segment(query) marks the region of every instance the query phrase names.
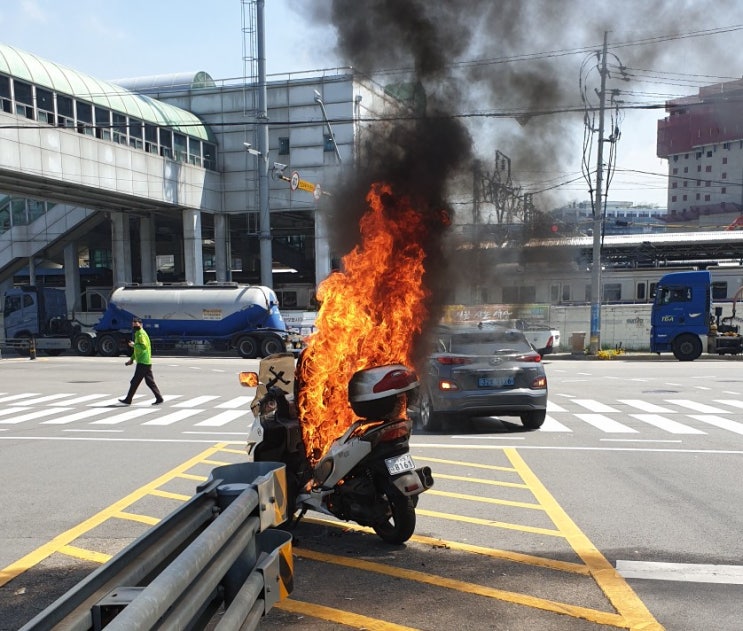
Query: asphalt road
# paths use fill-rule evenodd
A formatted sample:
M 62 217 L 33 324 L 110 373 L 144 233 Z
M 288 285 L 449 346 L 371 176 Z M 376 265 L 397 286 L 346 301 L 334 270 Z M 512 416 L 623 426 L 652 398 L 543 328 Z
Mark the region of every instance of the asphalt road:
M 431 465 L 437 484 L 419 500 L 417 533 L 406 546 L 389 546 L 364 531 L 309 515 L 294 531 L 295 587 L 292 596 L 271 611 L 261 628 L 312 630 L 359 628 L 391 629 L 574 630 L 612 628 L 738 631 L 743 614 L 742 490 L 737 481 L 743 458 L 743 364 L 736 361 L 546 360 L 551 403 L 544 429 L 524 433 L 516 418 L 487 419 L 434 434 L 416 433 L 411 450 L 418 463 Z M 155 408 L 143 383 L 134 406 L 123 408 L 115 402 L 124 393 L 132 371 L 119 359 L 64 357 L 0 360 L 0 471 L 0 629 L 16 629 L 148 527 L 145 521 L 164 517 L 193 492 L 199 476 L 207 475 L 214 461 L 239 463 L 248 420 L 247 403 L 253 392 L 237 385 L 236 373 L 257 363 L 233 358 L 156 357 L 155 375 L 167 402 Z

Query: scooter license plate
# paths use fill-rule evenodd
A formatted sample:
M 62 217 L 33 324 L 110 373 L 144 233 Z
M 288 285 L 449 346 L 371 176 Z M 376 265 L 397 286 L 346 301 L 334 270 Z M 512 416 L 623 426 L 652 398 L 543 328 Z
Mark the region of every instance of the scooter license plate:
M 390 475 L 394 475 L 415 469 L 415 465 L 413 460 L 409 453 L 394 457 L 385 459 L 386 466 Z

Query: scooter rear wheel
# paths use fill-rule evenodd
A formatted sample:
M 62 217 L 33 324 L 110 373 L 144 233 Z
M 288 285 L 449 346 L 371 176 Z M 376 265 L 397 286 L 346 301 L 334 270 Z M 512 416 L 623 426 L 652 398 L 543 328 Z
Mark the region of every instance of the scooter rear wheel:
M 387 521 L 373 525 L 374 532 L 384 541 L 391 544 L 402 544 L 412 536 L 415 530 L 416 522 L 415 506 L 411 498 L 403 495 L 393 485 L 388 485 L 384 492 L 389 504 L 389 512 Z

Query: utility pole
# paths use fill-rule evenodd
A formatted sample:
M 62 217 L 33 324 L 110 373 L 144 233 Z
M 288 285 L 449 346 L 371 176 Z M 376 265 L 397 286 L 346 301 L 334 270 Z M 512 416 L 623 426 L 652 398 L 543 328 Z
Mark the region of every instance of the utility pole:
M 592 266 L 590 339 L 589 350 L 591 354 L 596 355 L 601 348 L 600 341 L 601 319 L 601 245 L 603 232 L 604 210 L 603 177 L 603 160 L 604 124 L 607 68 L 607 44 L 608 32 L 605 30 L 600 72 L 601 76 L 599 99 L 599 120 L 595 200 L 593 210 L 594 215 L 593 228 L 593 262 Z
M 258 83 L 259 99 L 257 118 L 258 126 L 257 134 L 259 175 L 258 179 L 259 197 L 259 232 L 260 270 L 261 284 L 268 287 L 273 287 L 272 270 L 272 240 L 270 224 L 269 193 L 269 137 L 267 103 L 266 69 L 264 0 L 257 0 Z

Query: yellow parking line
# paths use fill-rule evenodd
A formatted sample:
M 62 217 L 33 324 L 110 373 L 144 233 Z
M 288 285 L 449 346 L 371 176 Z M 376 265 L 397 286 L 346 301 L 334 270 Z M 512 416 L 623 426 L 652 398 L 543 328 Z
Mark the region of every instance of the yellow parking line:
M 456 499 L 460 499 L 477 502 L 509 506 L 528 509 L 543 510 L 542 506 L 538 504 L 499 499 L 495 498 L 490 498 L 479 496 L 449 492 L 439 491 L 434 489 L 430 489 L 426 492 L 430 495 L 434 495 Z
M 0 588 L 11 580 L 39 563 L 87 532 L 100 525 L 110 518 L 116 515 L 132 504 L 149 494 L 178 474 L 184 472 L 224 449 L 230 443 L 222 442 L 204 451 L 128 495 L 70 529 L 58 535 L 51 540 L 0 571 Z
M 168 499 L 183 501 L 189 500 L 191 496 L 183 494 L 160 490 L 161 489 L 154 489 L 148 494 Z
M 464 466 L 470 469 L 476 468 L 499 471 L 512 472 L 516 471 L 514 468 L 501 466 L 450 460 L 420 456 L 416 454 L 415 459 L 416 461 L 420 461 L 441 464 L 450 464 L 460 466 Z
M 416 510 L 417 514 L 436 518 L 473 524 L 526 532 L 542 535 L 560 537 L 564 536 L 561 531 L 518 524 L 514 524 L 492 520 L 478 518 L 440 512 L 417 508 Z
M 583 564 L 552 559 L 510 551 L 473 545 L 414 534 L 410 541 L 437 548 L 443 548 L 468 552 L 476 554 L 554 570 L 589 576 L 589 569 Z M 329 519 L 310 517 L 303 517 L 302 522 L 310 523 L 358 532 L 374 533 L 371 528 L 348 522 L 333 521 Z
M 108 554 L 89 550 L 70 545 L 66 545 L 60 548 L 58 552 L 74 558 L 102 564 L 108 561 L 113 556 Z
M 387 622 L 361 615 L 329 607 L 296 600 L 290 598 L 274 604 L 274 608 L 299 615 L 307 615 L 316 618 L 345 625 L 350 627 L 372 631 L 418 631 L 418 629 Z
M 622 627 L 622 618 L 616 614 L 536 597 L 525 594 L 498 589 L 449 578 L 350 557 L 343 557 L 294 547 L 294 553 L 298 557 L 379 574 L 486 597 L 587 620 L 601 624 Z
M 589 569 L 591 575 L 605 595 L 627 623 L 627 628 L 660 631 L 664 628 L 659 624 L 623 578 L 577 526 L 557 502 L 527 465 L 515 448 L 505 448 L 504 452 L 524 480 L 528 484 L 535 496 L 557 527 Z
M 120 519 L 139 522 L 148 525 L 153 526 L 160 522 L 160 518 L 138 514 L 131 513 L 124 511 L 120 511 L 120 512 L 112 516 Z
M 436 481 L 442 479 L 457 481 L 470 482 L 477 484 L 480 484 L 505 487 L 514 488 L 528 489 L 528 485 L 521 483 L 509 482 L 494 480 L 490 480 L 479 478 L 473 478 L 466 476 L 460 476 L 445 474 L 434 472 Z

